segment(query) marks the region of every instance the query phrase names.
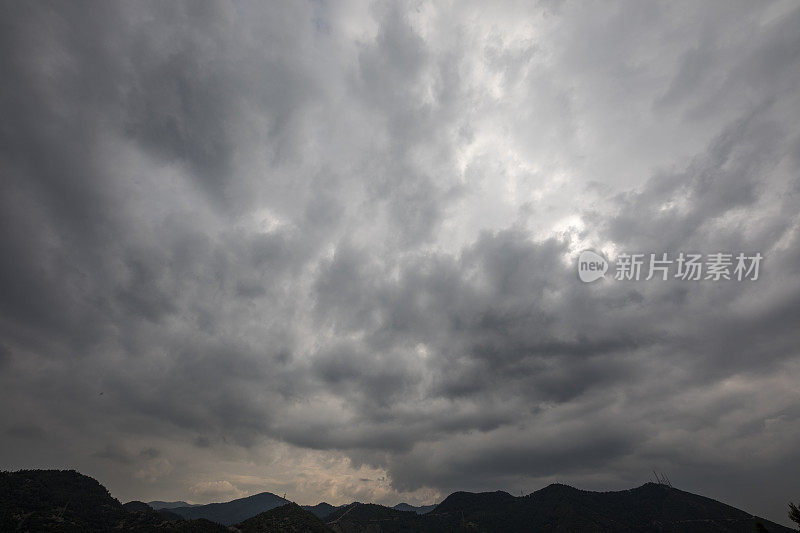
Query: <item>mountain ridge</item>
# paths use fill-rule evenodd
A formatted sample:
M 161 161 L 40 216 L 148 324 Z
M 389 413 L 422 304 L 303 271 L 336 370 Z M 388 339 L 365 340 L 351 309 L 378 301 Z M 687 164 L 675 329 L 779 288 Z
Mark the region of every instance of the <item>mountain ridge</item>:
M 170 502 L 157 500 L 153 501 L 146 502 L 149 506 L 155 510 L 166 509 L 171 509 L 179 507 L 197 507 L 203 504 L 191 504 L 187 502 L 183 501 L 176 501 Z
M 401 502 L 393 506 L 392 508 L 397 510 L 406 511 L 410 511 L 414 512 L 418 514 L 424 514 L 433 510 L 439 504 L 430 505 L 414 506 L 409 504 L 405 502 Z
M 302 505 L 301 507 L 305 510 L 312 513 L 319 518 L 324 518 L 343 506 L 334 506 L 325 502 L 321 502 L 315 505 Z
M 291 502 L 270 492 L 262 492 L 250 496 L 229 501 L 188 507 L 177 507 L 168 510 L 187 519 L 197 519 L 202 518 L 225 525 L 232 525 L 243 521 L 262 513 Z
M 224 527 L 206 520 L 170 520 L 141 501 L 133 501 L 123 505 L 99 482 L 74 470 L 21 470 L 14 472 L 0 471 L 0 531 L 17 531 L 38 532 L 42 531 L 81 532 L 131 531 L 142 532 L 171 531 L 189 533 L 222 533 L 226 531 Z
M 218 522 L 203 518 L 184 519 L 171 509 L 154 510 L 149 504 L 135 500 L 122 505 L 98 481 L 72 470 L 23 470 L 15 472 L 0 472 L 0 531 L 123 531 L 154 532 L 158 531 L 268 533 L 290 532 L 365 533 L 437 533 L 441 532 L 502 533 L 587 531 L 650 532 L 710 532 L 731 533 L 762 531 L 785 533 L 792 530 L 713 499 L 661 484 L 647 483 L 636 488 L 618 491 L 594 492 L 555 483 L 524 496 L 515 496 L 503 491 L 476 493 L 460 491 L 451 494 L 432 510 L 424 514 L 375 504 L 357 502 L 335 508 L 327 517 L 320 518 L 310 510 L 267 492 L 229 502 L 182 508 L 199 512 L 214 510 Z M 281 501 L 286 502 L 233 522 L 234 513 L 250 513 L 253 509 Z M 332 506 L 323 502 L 314 506 L 320 513 Z

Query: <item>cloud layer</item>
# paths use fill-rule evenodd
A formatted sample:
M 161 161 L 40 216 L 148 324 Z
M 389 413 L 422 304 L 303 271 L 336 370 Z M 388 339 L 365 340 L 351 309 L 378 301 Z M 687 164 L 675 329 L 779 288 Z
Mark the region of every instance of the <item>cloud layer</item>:
M 122 499 L 223 499 L 268 489 L 305 503 L 361 501 L 428 503 L 455 489 L 531 491 L 557 479 L 587 488 L 620 488 L 643 483 L 654 467 L 677 484 L 783 522 L 786 500 L 795 498 L 800 430 L 798 323 L 800 319 L 800 33 L 800 10 L 792 2 L 622 2 L 590 8 L 578 3 L 314 3 L 4 3 L 0 20 L 0 176 L 0 383 L 3 468 L 74 467 L 97 477 Z M 757 282 L 600 282 L 587 286 L 576 279 L 575 257 L 583 248 L 617 252 L 761 252 L 765 259 Z

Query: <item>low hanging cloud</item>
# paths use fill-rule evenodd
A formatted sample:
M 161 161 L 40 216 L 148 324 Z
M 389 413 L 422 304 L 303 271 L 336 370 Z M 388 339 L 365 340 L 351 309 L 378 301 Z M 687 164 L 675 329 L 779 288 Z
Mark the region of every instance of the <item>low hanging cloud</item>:
M 94 475 L 122 499 L 224 500 L 262 490 L 290 493 L 300 503 L 363 501 L 430 503 L 454 490 L 531 491 L 557 479 L 588 488 L 622 488 L 643 483 L 655 467 L 679 485 L 781 521 L 796 478 L 800 396 L 797 391 L 800 252 L 799 9 L 788 3 L 616 3 L 595 11 L 573 3 L 352 3 L 300 2 L 273 7 L 251 2 L 5 4 L 0 22 L 1 121 L 0 130 L 0 388 L 6 409 L 0 418 L 4 468 L 73 467 Z M 583 285 L 575 274 L 575 258 L 584 247 L 615 253 L 760 252 L 764 257 L 760 278 L 754 282 L 606 281 Z

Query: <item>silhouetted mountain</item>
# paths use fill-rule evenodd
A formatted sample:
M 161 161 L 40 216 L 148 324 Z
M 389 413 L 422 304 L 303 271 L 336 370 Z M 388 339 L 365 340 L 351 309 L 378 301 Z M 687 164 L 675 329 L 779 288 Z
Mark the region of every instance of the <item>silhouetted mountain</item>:
M 73 471 L 28 470 L 0 473 L 0 531 L 127 532 L 152 532 L 161 531 L 207 533 L 239 530 L 243 533 L 261 532 L 410 533 L 503 533 L 580 531 L 585 532 L 610 531 L 626 533 L 641 532 L 711 532 L 730 533 L 762 531 L 786 533 L 792 530 L 714 500 L 662 485 L 649 483 L 635 489 L 613 492 L 582 491 L 565 485 L 551 485 L 522 498 L 503 492 L 471 493 L 455 492 L 425 515 L 378 505 L 356 503 L 336 508 L 322 521 L 311 512 L 268 492 L 226 503 L 180 508 L 183 512 L 200 511 L 220 524 L 205 519 L 175 520 L 174 509 L 154 510 L 144 502 L 134 501 L 122 505 L 96 480 Z M 235 519 L 265 505 L 271 508 L 242 518 Z M 321 512 L 329 504 L 320 504 L 312 507 Z M 238 524 L 230 529 L 221 524 Z M 765 528 L 756 529 L 759 522 Z
M 625 532 L 756 532 L 756 522 L 762 523 L 771 533 L 783 533 L 791 530 L 716 501 L 666 486 L 649 483 L 633 490 L 602 493 L 578 490 L 564 485 L 552 485 L 524 497 L 516 497 L 504 492 L 471 493 L 459 492 L 452 494 L 432 511 L 422 515 L 370 504 L 354 504 L 338 510 L 324 520 L 337 533 L 427 533 L 454 532 L 497 533 L 598 531 Z
M 524 497 L 516 498 L 505 493 L 484 493 L 480 494 L 454 493 L 431 512 L 423 516 L 418 531 L 469 531 L 484 532 L 503 531 L 508 532 L 549 531 L 682 532 L 755 532 L 756 517 L 720 502 L 663 485 L 649 483 L 635 489 L 615 492 L 597 492 L 583 491 L 563 485 L 551 485 Z M 788 528 L 758 518 L 770 532 L 789 532 Z
M 394 509 L 402 511 L 407 511 L 414 512 L 417 514 L 424 514 L 436 508 L 436 505 L 414 506 L 404 502 L 393 506 Z
M 313 506 L 309 505 L 300 506 L 305 510 L 312 513 L 319 518 L 325 518 L 337 509 L 340 508 L 329 504 L 325 502 L 322 502 L 318 504 Z
M 476 514 L 488 513 L 499 514 L 511 512 L 519 499 L 503 491 L 496 491 L 494 492 L 471 493 L 469 492 L 455 492 L 442 501 L 431 513 L 442 516 L 461 514 L 466 512 Z
M 294 503 L 290 503 L 267 511 L 238 524 L 234 527 L 244 533 L 332 533 L 332 529 L 325 525 L 318 517 Z
M 179 507 L 195 507 L 201 504 L 190 504 L 184 501 L 164 502 L 166 501 L 151 501 L 146 503 L 155 510 L 166 509 L 171 509 Z
M 322 501 L 322 503 L 313 506 L 307 505 L 300 506 L 305 510 L 311 512 L 321 519 L 325 519 L 335 511 L 345 507 L 348 505 L 334 506 Z M 403 502 L 392 507 L 393 509 L 408 512 L 413 512 L 417 514 L 424 514 L 434 509 L 437 505 L 417 506 L 413 506 L 407 503 Z
M 156 513 L 162 520 L 171 521 L 181 521 L 185 519 L 177 514 L 167 509 L 153 509 L 150 505 L 140 501 L 133 501 L 123 504 L 123 508 L 128 511 L 131 512 Z
M 389 507 L 373 504 L 365 504 L 356 502 L 338 509 L 325 519 L 326 524 L 334 531 L 338 533 L 375 532 L 388 532 L 415 531 L 417 514 L 413 512 L 400 511 Z
M 241 522 L 273 508 L 287 504 L 288 500 L 268 492 L 264 492 L 249 497 L 237 499 L 223 503 L 218 503 L 189 507 L 180 507 L 169 510 L 185 518 L 190 519 L 204 518 L 225 525 L 231 525 Z
M 143 502 L 134 500 L 123 504 L 123 508 L 128 511 L 134 512 L 138 511 L 149 512 L 156 511 L 152 507 L 147 504 Z
M 180 520 L 185 520 L 184 518 L 176 513 L 169 509 L 159 509 L 155 511 L 162 519 L 171 521 Z
M 138 532 L 175 531 L 203 533 L 226 531 L 223 527 L 207 521 L 167 521 L 143 502 L 131 502 L 125 507 L 117 500 L 97 481 L 75 471 L 41 470 L 24 470 L 16 472 L 0 472 L 0 531 L 20 531 L 41 532 L 52 531 L 77 532 L 134 531 Z

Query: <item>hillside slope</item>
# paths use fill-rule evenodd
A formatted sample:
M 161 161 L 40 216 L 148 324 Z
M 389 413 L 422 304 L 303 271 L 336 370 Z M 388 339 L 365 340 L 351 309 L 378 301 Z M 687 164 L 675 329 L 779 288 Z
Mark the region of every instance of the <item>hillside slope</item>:
M 227 530 L 223 527 L 204 520 L 167 520 L 142 502 L 131 502 L 126 507 L 110 495 L 107 489 L 94 479 L 72 470 L 22 470 L 15 472 L 0 472 L 0 531 L 21 531 L 38 532 L 43 531 L 78 532 L 134 531 L 139 532 L 174 531 L 204 533 L 220 533 Z
M 753 516 L 746 512 L 715 500 L 663 485 L 649 483 L 634 489 L 612 492 L 590 492 L 563 485 L 551 485 L 524 497 L 515 497 L 502 491 L 481 493 L 455 492 L 430 512 L 423 514 L 372 504 L 355 503 L 337 508 L 322 520 L 311 512 L 268 492 L 222 504 L 155 511 L 144 502 L 134 501 L 122 505 L 96 480 L 73 471 L 43 470 L 24 470 L 16 472 L 0 472 L 0 531 L 58 532 L 155 532 L 160 531 L 208 533 L 239 531 L 243 533 L 454 533 L 459 532 L 484 533 L 563 532 L 685 532 L 751 533 L 756 532 L 787 533 L 794 530 Z M 180 510 L 203 516 L 199 519 L 181 519 L 174 512 Z M 329 505 L 313 506 L 319 513 Z M 766 529 L 756 530 L 756 523 L 762 524 Z
M 326 517 L 338 509 L 344 506 L 335 506 L 331 505 L 326 502 L 322 502 L 316 505 L 306 505 L 300 506 L 305 510 L 312 513 L 316 516 L 321 519 Z
M 584 491 L 563 485 L 551 485 L 524 497 L 515 497 L 502 493 L 485 493 L 481 494 L 455 493 L 443 501 L 436 509 L 420 517 L 419 531 L 471 531 L 492 532 L 496 531 L 519 532 L 534 531 L 549 532 L 572 531 L 659 532 L 754 532 L 758 520 L 772 533 L 783 533 L 791 530 L 712 499 L 662 485 L 649 483 L 635 489 L 613 492 L 598 492 Z
M 414 512 L 417 514 L 424 514 L 434 509 L 437 505 L 432 505 L 414 506 L 404 502 L 403 502 L 393 506 L 394 509 L 402 511 L 409 511 Z
M 231 525 L 241 522 L 271 509 L 290 503 L 288 500 L 268 492 L 263 492 L 255 495 L 226 502 L 188 507 L 177 507 L 169 510 L 187 519 L 197 519 L 202 518 L 225 525 Z
M 184 501 L 175 501 L 171 502 L 161 501 L 151 501 L 146 503 L 155 510 L 166 509 L 171 509 L 179 507 L 193 507 L 200 506 L 197 504 L 190 504 Z
M 290 503 L 262 513 L 234 526 L 242 533 L 332 533 L 332 529 L 325 525 L 318 517 L 294 503 Z
M 415 512 L 400 511 L 389 507 L 373 504 L 366 504 L 357 502 L 338 509 L 325 519 L 327 526 L 337 533 L 386 532 L 395 532 L 416 531 L 418 524 L 416 520 L 418 516 Z

